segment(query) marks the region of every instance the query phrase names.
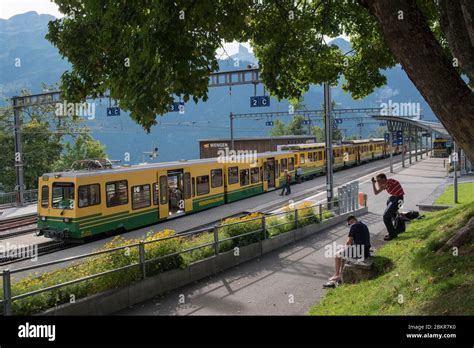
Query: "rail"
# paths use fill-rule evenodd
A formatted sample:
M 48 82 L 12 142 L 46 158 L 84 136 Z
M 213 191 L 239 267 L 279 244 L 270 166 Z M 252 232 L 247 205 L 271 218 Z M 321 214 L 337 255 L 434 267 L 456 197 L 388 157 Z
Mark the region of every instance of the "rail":
M 14 301 L 90 280 L 107 275 L 134 268 L 138 268 L 141 279 L 147 279 L 147 265 L 168 258 L 191 252 L 195 250 L 213 246 L 213 257 L 220 253 L 220 245 L 227 241 L 236 240 L 255 235 L 257 240 L 263 240 L 294 229 L 316 223 L 320 223 L 324 220 L 345 213 L 359 209 L 359 203 L 355 195 L 349 196 L 343 192 L 344 196 L 331 203 L 308 204 L 300 208 L 290 205 L 285 211 L 267 215 L 263 215 L 245 220 L 225 224 L 221 224 L 210 227 L 150 240 L 142 240 L 138 243 L 113 248 L 42 263 L 12 270 L 6 269 L 2 270 L 3 290 L 3 297 L 0 303 L 3 307 L 4 316 L 12 315 L 12 306 Z M 12 275 L 24 272 L 42 269 L 56 265 L 67 263 L 106 254 L 110 255 L 117 252 L 126 250 L 130 252 L 134 248 L 137 252 L 138 259 L 124 266 L 100 272 L 31 291 L 15 295 L 12 294 Z M 212 240 L 187 249 L 177 251 L 156 257 L 147 257 L 145 246 L 175 239 L 181 242 L 207 232 Z M 219 232 L 243 224 L 251 225 L 254 229 L 247 231 L 244 227 L 244 232 L 225 238 L 219 237 Z M 286 224 L 285 230 L 279 229 Z M 358 184 L 350 187 L 358 188 Z M 286 218 L 286 222 L 279 222 Z M 72 267 L 78 266 L 76 262 Z M 344 192 L 356 192 L 347 190 Z

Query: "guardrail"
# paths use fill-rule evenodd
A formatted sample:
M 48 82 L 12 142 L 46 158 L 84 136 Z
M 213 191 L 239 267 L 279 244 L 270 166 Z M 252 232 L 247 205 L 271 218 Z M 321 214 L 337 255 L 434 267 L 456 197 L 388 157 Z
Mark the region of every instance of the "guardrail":
M 15 206 L 16 204 L 18 192 L 10 192 L 8 193 L 0 193 L 0 206 L 8 207 L 11 206 Z M 24 191 L 24 202 L 25 204 L 29 204 L 36 203 L 38 200 L 38 189 L 31 189 L 33 190 L 28 190 Z
M 220 253 L 220 246 L 227 241 L 241 240 L 246 237 L 255 236 L 256 241 L 261 240 L 308 225 L 322 222 L 325 216 L 332 214 L 328 219 L 337 215 L 359 209 L 357 196 L 344 194 L 342 200 L 336 199 L 328 207 L 328 203 L 313 204 L 298 208 L 290 205 L 286 211 L 268 215 L 264 215 L 242 221 L 223 224 L 152 240 L 142 240 L 138 243 L 66 258 L 12 270 L 4 269 L 2 273 L 3 287 L 3 298 L 0 302 L 3 306 L 3 312 L 5 316 L 12 315 L 12 302 L 25 298 L 107 275 L 134 268 L 140 269 L 139 275 L 142 280 L 147 278 L 147 266 L 165 259 L 208 247 L 213 247 L 213 257 Z M 129 252 L 134 249 L 138 252 L 138 259 L 125 266 L 116 268 L 53 285 L 17 295 L 12 295 L 12 275 L 23 272 L 41 269 L 56 265 L 84 259 L 106 254 L 110 254 L 125 250 Z M 147 258 L 145 246 L 169 240 L 178 239 L 182 242 L 207 233 L 212 241 L 157 257 Z M 246 224 L 256 229 L 221 239 L 218 233 L 242 224 Z M 250 239 L 244 242 L 253 241 Z

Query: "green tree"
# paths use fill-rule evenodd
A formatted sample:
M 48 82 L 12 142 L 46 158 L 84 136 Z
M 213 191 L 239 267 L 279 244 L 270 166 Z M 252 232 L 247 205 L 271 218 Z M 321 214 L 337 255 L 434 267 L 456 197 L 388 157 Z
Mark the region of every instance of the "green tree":
M 358 0 L 352 1 L 330 0 L 300 1 L 208 0 L 192 1 L 182 0 L 142 1 L 139 6 L 133 1 L 106 1 L 54 0 L 65 17 L 50 22 L 47 37 L 72 64 L 72 70 L 62 76 L 62 89 L 67 100 L 83 100 L 88 95 L 99 95 L 108 91 L 123 109 L 131 111 L 131 117 L 148 130 L 155 122 L 156 115 L 169 111 L 173 95 L 181 95 L 186 102 L 192 96 L 195 102 L 207 99 L 208 79 L 210 73 L 218 68 L 215 51 L 223 41 L 250 41 L 258 60 L 263 80 L 270 92 L 280 98 L 299 97 L 313 84 L 329 83 L 336 84 L 340 77 L 344 77 L 344 89 L 350 92 L 355 99 L 363 98 L 387 82 L 382 71 L 399 63 L 441 121 L 470 158 L 474 160 L 474 94 L 461 75 L 474 79 L 474 52 L 472 48 L 474 8 L 472 0 Z M 327 45 L 324 36 L 337 37 L 343 34 L 349 36 L 353 49 L 352 53 L 344 52 L 334 45 Z
M 312 134 L 316 137 L 316 141 L 319 142 L 325 142 L 325 138 L 326 138 L 324 129 L 320 127 L 314 126 L 316 127 L 312 127 Z M 333 129 L 333 142 L 337 142 L 342 141 L 342 134 L 340 130 L 338 129 Z
M 287 130 L 285 124 L 279 120 L 276 120 L 274 123 L 274 127 L 272 128 L 270 132 L 271 136 L 282 136 L 287 135 Z
M 77 136 L 74 142 L 65 144 L 63 153 L 58 161 L 54 165 L 54 169 L 57 171 L 67 170 L 71 168 L 74 162 L 85 159 L 103 159 L 107 157 L 106 150 L 104 145 L 98 141 L 93 139 L 88 133 L 84 133 Z
M 78 149 L 84 141 L 89 139 L 88 131 L 83 125 L 83 118 L 72 115 L 61 115 L 56 113 L 56 108 L 54 104 L 26 108 L 22 114 L 22 141 L 23 147 L 24 181 L 27 189 L 37 188 L 38 177 L 45 173 L 60 168 L 60 163 L 69 163 L 64 159 L 71 159 L 80 153 L 72 151 L 75 147 L 67 142 L 65 146 L 66 138 L 74 144 L 77 136 L 79 140 Z M 13 112 L 10 106 L 0 109 L 0 145 L 2 150 L 0 154 L 0 191 L 9 192 L 14 190 L 16 182 L 15 167 L 14 130 Z M 91 148 L 91 155 L 98 152 L 94 150 L 98 145 L 91 140 L 85 143 Z M 23 90 L 20 95 L 29 95 L 29 91 Z M 60 169 L 67 169 L 66 166 Z M 103 155 L 103 151 L 98 153 Z

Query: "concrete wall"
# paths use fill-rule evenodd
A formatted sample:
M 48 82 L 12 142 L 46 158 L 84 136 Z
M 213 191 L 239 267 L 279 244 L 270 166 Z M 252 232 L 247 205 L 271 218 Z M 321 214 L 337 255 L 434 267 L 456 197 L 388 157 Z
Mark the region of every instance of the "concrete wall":
M 319 224 L 310 225 L 287 232 L 271 238 L 244 247 L 240 247 L 238 256 L 234 255 L 234 249 L 194 263 L 185 269 L 177 269 L 166 272 L 129 285 L 125 287 L 108 291 L 77 300 L 73 305 L 69 303 L 47 310 L 39 315 L 104 315 L 111 314 L 133 305 L 150 299 L 158 295 L 207 277 L 255 258 L 301 239 L 322 231 L 345 221 L 346 217 L 352 214 L 358 216 L 367 213 L 367 207 L 326 220 Z

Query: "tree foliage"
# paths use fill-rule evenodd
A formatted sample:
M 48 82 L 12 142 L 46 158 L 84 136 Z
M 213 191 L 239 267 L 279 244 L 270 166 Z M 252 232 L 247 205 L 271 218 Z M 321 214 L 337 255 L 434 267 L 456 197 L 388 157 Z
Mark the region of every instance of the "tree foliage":
M 66 17 L 50 22 L 47 37 L 73 65 L 73 69 L 62 76 L 62 90 L 69 100 L 82 100 L 87 95 L 98 95 L 110 91 L 111 96 L 118 101 L 121 108 L 131 112 L 131 117 L 149 131 L 157 115 L 168 112 L 174 95 L 181 95 L 186 102 L 191 96 L 195 101 L 207 99 L 208 75 L 217 68 L 216 49 L 225 41 L 250 41 L 259 62 L 262 78 L 269 91 L 279 98 L 298 98 L 306 92 L 311 84 L 336 83 L 342 75 L 345 79 L 343 87 L 356 99 L 365 97 L 386 82 L 383 70 L 400 63 L 442 122 L 465 147 L 466 152 L 474 156 L 474 145 L 468 142 L 474 134 L 474 96 L 460 76 L 461 72 L 473 80 L 474 6 L 472 0 L 324 0 L 302 1 L 206 0 L 192 1 L 184 0 L 140 1 L 84 0 L 54 0 Z M 336 37 L 344 34 L 349 36 L 353 48 L 352 52 L 342 52 L 337 46 L 326 44 L 324 37 Z M 471 125 L 468 136 L 462 131 Z
M 83 127 L 81 118 L 68 115 L 64 116 L 56 114 L 54 105 L 43 105 L 27 108 L 22 114 L 22 138 L 23 148 L 24 182 L 27 189 L 37 188 L 38 177 L 44 173 L 56 170 L 65 170 L 70 168 L 70 164 L 73 159 L 82 159 L 83 153 L 88 154 L 105 156 L 104 148 L 90 137 L 87 129 Z M 15 162 L 14 127 L 13 112 L 10 106 L 0 110 L 0 144 L 1 148 L 0 157 L 1 168 L 0 173 L 0 191 L 13 192 L 16 183 L 15 176 Z M 31 94 L 25 90 L 20 93 L 26 95 Z

